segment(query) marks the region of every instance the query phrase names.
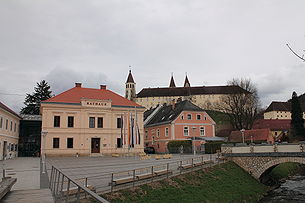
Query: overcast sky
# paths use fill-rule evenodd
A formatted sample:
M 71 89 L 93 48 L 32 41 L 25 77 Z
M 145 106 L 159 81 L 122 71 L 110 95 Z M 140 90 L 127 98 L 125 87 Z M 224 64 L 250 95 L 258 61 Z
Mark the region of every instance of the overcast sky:
M 305 0 L 299 0 L 173 0 L 33 0 L 0 0 L 0 101 L 17 111 L 23 106 L 25 93 L 31 93 L 36 82 L 46 78 L 55 94 L 73 87 L 75 82 L 82 82 L 84 87 L 94 87 L 98 88 L 99 84 L 107 84 L 108 88 L 123 95 L 125 83 L 130 65 L 139 91 L 144 87 L 155 87 L 168 86 L 171 73 L 173 71 L 177 87 L 183 85 L 185 74 L 187 72 L 191 85 L 223 85 L 232 78 L 249 78 L 256 83 L 264 107 L 273 100 L 284 101 L 290 98 L 293 90 L 302 95 L 305 91 L 305 63 L 296 58 L 284 44 L 288 43 L 300 54 L 305 48 Z

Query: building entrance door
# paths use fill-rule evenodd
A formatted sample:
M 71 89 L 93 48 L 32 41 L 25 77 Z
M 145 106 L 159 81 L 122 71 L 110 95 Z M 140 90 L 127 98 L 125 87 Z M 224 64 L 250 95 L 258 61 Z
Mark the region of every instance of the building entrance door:
M 91 153 L 100 153 L 100 138 L 91 138 Z

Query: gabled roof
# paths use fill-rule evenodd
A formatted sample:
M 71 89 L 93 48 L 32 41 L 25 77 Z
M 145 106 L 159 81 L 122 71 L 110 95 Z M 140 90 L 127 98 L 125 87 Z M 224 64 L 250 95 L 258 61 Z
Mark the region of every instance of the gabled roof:
M 173 76 L 171 76 L 170 84 L 169 87 L 171 88 L 176 87 Z
M 176 103 L 174 109 L 172 105 L 164 105 L 151 119 L 146 125 L 147 126 L 151 126 L 156 125 L 169 123 L 176 119 L 180 114 L 183 111 L 204 111 L 204 110 L 187 100 L 185 100 L 178 103 Z M 149 113 L 152 113 L 157 107 L 156 108 L 149 110 L 145 113 L 144 114 L 146 118 L 149 116 Z
M 255 129 L 261 129 L 268 128 L 274 131 L 275 130 L 283 130 L 287 131 L 291 128 L 290 127 L 291 120 L 287 119 L 256 119 L 254 123 L 252 128 Z
M 251 130 L 245 130 L 244 133 L 244 137 L 245 141 L 251 141 L 251 139 L 254 141 L 267 141 L 268 137 L 271 136 L 271 132 L 270 129 L 253 129 Z M 232 131 L 229 137 L 229 141 L 236 142 L 242 142 L 242 135 L 241 131 Z
M 145 97 L 154 97 L 173 96 L 187 96 L 191 95 L 218 94 L 233 94 L 242 93 L 249 94 L 249 92 L 238 86 L 198 86 L 196 87 L 182 87 L 162 88 L 143 88 L 137 95 L 138 98 Z
M 287 111 L 285 112 L 289 111 L 290 113 L 291 109 L 291 102 L 284 102 L 272 101 L 272 102 L 265 111 L 265 112 L 278 111 Z M 303 103 L 300 104 L 303 112 L 305 112 L 305 104 Z
M 135 83 L 132 75 L 131 70 L 129 70 L 128 78 L 127 79 L 126 83 Z
M 21 119 L 21 116 L 19 115 L 8 107 L 1 102 L 0 103 L 0 108 L 15 116 Z
M 75 87 L 68 90 L 49 99 L 42 102 L 43 103 L 62 103 L 75 104 L 79 104 L 81 103 L 81 99 L 88 99 L 107 100 L 111 100 L 112 102 L 112 106 L 134 107 L 145 108 L 138 104 L 123 97 L 109 90 L 105 89 L 81 88 L 83 87 Z

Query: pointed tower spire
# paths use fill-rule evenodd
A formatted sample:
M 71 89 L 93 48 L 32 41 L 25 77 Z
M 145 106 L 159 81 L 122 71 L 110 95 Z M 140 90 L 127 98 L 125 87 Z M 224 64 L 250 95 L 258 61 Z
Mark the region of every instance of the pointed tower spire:
M 131 72 L 131 68 L 129 71 L 129 73 L 126 83 L 134 83 L 134 80 Z
M 169 87 L 176 87 L 173 76 L 173 73 L 171 73 L 171 78 Z
M 136 89 L 135 87 L 136 83 L 135 83 L 131 72 L 131 68 L 130 70 L 129 68 L 129 72 L 126 83 L 125 84 L 125 98 L 126 98 L 132 101 L 135 101 L 136 97 Z M 130 66 L 128 67 L 130 68 Z
M 187 76 L 187 72 L 186 74 L 185 80 L 184 84 L 184 87 L 190 87 L 190 83 Z

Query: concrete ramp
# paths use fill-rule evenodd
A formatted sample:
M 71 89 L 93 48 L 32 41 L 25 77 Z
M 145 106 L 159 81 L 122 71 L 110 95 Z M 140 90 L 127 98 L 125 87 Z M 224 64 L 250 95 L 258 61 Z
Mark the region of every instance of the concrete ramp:
M 32 190 L 17 190 L 9 192 L 1 201 L 1 202 L 6 203 L 49 203 L 54 203 L 54 202 L 50 189 L 36 189 Z

